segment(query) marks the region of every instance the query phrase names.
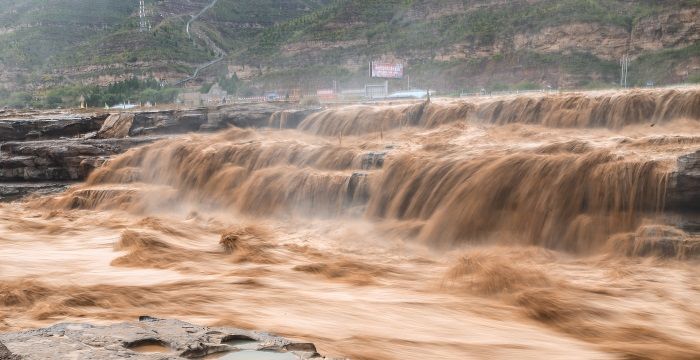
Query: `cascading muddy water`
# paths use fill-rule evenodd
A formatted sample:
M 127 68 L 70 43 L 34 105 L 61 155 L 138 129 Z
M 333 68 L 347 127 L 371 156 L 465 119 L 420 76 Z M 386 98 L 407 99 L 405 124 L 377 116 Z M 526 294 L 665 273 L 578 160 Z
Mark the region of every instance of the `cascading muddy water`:
M 0 328 L 12 329 L 76 318 L 115 320 L 146 313 L 209 323 L 261 328 L 315 341 L 325 353 L 370 359 L 440 359 L 545 357 L 550 358 L 694 358 L 700 351 L 700 310 L 693 301 L 700 293 L 695 282 L 700 243 L 694 229 L 697 219 L 700 120 L 700 90 L 538 96 L 335 108 L 310 113 L 277 113 L 269 120 L 270 129 L 231 129 L 221 133 L 171 138 L 126 152 L 93 173 L 88 181 L 60 195 L 0 206 L 0 290 Z M 46 256 L 33 258 L 30 246 L 42 245 Z M 494 345 L 493 339 L 507 339 L 508 343 Z
M 115 160 L 95 173 L 87 182 L 92 187 L 108 184 L 137 183 L 148 186 L 140 200 L 133 202 L 133 190 L 79 190 L 62 199 L 63 206 L 93 208 L 131 201 L 134 209 L 146 209 L 184 201 L 211 206 L 221 206 L 244 213 L 262 216 L 283 212 L 307 215 L 338 215 L 368 204 L 365 216 L 374 220 L 391 219 L 407 222 L 425 243 L 444 247 L 473 242 L 510 242 L 578 252 L 588 252 L 603 248 L 609 235 L 633 231 L 646 217 L 655 217 L 664 207 L 669 171 L 662 161 L 627 158 L 621 149 L 598 148 L 583 141 L 554 142 L 526 148 L 512 147 L 504 154 L 461 155 L 450 149 L 425 153 L 396 149 L 380 170 L 364 169 L 369 149 L 381 149 L 379 143 L 351 143 L 344 146 L 302 136 L 300 140 L 264 139 L 251 131 L 233 130 L 221 135 L 164 141 L 135 150 Z M 427 116 L 429 125 L 462 117 L 471 106 L 421 104 L 409 106 L 397 114 L 391 109 L 344 109 L 342 114 L 354 112 L 354 117 L 326 118 L 324 125 L 337 123 L 346 128 L 366 129 L 379 112 L 386 119 L 416 125 L 415 117 Z M 153 186 L 170 189 L 153 197 Z M 634 94 L 627 101 L 637 103 L 639 95 Z M 114 194 L 114 200 L 105 199 L 106 194 Z M 516 104 L 530 99 L 514 99 Z
M 408 126 L 434 127 L 457 121 L 464 121 L 468 120 L 502 125 L 514 123 L 525 124 L 537 124 L 552 127 L 596 127 L 619 128 L 630 125 L 646 123 L 661 123 L 684 118 L 696 119 L 700 118 L 700 90 L 681 91 L 672 90 L 664 92 L 638 91 L 621 94 L 615 93 L 596 95 L 560 95 L 533 97 L 519 97 L 502 100 L 474 102 L 462 101 L 441 104 L 429 103 L 387 106 L 383 107 L 360 106 L 326 110 L 307 117 L 299 126 L 300 130 L 320 135 L 355 135 Z
M 633 230 L 646 214 L 654 214 L 662 209 L 666 184 L 666 176 L 653 161 L 626 161 L 608 151 L 593 151 L 583 154 L 546 154 L 518 153 L 500 156 L 485 156 L 474 159 L 442 159 L 437 156 L 422 158 L 406 155 L 390 163 L 372 192 L 369 214 L 381 218 L 414 219 L 426 221 L 420 236 L 426 242 L 451 246 L 461 241 L 490 240 L 529 244 L 579 252 L 597 249 L 610 234 Z
M 174 190 L 177 194 L 153 194 L 157 199 L 145 194 L 143 200 L 131 203 L 135 208 L 144 209 L 160 204 L 164 206 L 175 201 L 195 202 L 209 206 L 224 206 L 245 213 L 260 215 L 273 215 L 281 211 L 298 212 L 302 214 L 337 214 L 350 207 L 363 203 L 367 197 L 366 173 L 357 173 L 366 162 L 360 150 L 325 144 L 311 144 L 288 140 L 269 142 L 257 138 L 250 132 L 235 129 L 219 136 L 209 137 L 196 136 L 186 140 L 179 139 L 161 142 L 132 151 L 115 160 L 91 176 L 87 182 L 90 186 L 126 183 L 147 184 L 150 192 L 153 186 L 166 186 Z M 63 206 L 96 208 L 111 202 L 98 199 L 80 200 L 86 192 L 79 190 L 61 201 Z M 92 192 L 88 196 L 102 196 L 103 192 Z M 120 192 L 119 196 L 125 199 L 125 194 Z

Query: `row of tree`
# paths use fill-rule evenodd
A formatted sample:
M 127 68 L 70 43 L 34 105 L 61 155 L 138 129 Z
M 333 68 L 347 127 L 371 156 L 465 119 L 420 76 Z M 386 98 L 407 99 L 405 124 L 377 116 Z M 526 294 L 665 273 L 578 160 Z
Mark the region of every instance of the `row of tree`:
M 132 76 L 132 78 L 114 83 L 107 86 L 87 85 L 74 85 L 59 87 L 36 93 L 22 92 L 13 93 L 0 91 L 0 106 L 6 106 L 16 108 L 47 108 L 70 107 L 79 107 L 83 101 L 90 107 L 111 106 L 122 103 L 170 103 L 174 101 L 179 93 L 179 89 L 168 87 L 157 80 L 152 78 L 142 80 Z

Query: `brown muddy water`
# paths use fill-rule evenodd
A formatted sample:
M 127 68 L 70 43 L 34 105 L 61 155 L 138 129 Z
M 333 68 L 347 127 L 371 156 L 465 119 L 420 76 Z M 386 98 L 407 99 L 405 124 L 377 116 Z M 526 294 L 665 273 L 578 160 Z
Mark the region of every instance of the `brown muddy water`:
M 678 228 L 666 201 L 670 177 L 679 156 L 700 150 L 700 92 L 634 92 L 609 96 L 569 95 L 389 106 L 354 106 L 324 111 L 310 116 L 295 130 L 276 130 L 285 116 L 277 116 L 268 130 L 232 130 L 210 135 L 189 135 L 148 145 L 115 158 L 84 183 L 59 195 L 0 205 L 0 331 L 13 331 L 66 321 L 105 322 L 131 320 L 145 314 L 211 325 L 229 325 L 263 330 L 316 343 L 323 354 L 361 359 L 577 359 L 697 359 L 700 355 L 700 293 L 697 236 Z

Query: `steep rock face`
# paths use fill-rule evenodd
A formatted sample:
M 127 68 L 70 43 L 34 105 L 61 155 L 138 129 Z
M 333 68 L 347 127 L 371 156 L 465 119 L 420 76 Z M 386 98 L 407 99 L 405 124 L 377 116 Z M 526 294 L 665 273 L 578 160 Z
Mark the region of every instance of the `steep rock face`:
M 47 328 L 7 334 L 0 334 L 0 350 L 0 359 L 48 360 L 78 358 L 87 360 L 124 359 L 195 359 L 210 356 L 224 356 L 236 354 L 244 358 L 304 360 L 311 359 L 322 360 L 326 358 L 317 353 L 314 344 L 295 342 L 270 334 L 223 327 L 203 327 L 176 320 L 165 320 L 142 316 L 138 322 L 117 324 L 106 326 L 95 326 L 87 324 L 60 324 Z
M 631 52 L 636 53 L 644 51 L 652 51 L 673 48 L 679 48 L 692 45 L 700 40 L 700 9 L 696 8 L 690 8 L 677 11 L 672 11 L 642 19 L 634 27 L 631 34 Z
M 681 48 L 693 45 L 700 40 L 700 9 L 693 8 L 671 11 L 641 19 L 630 31 L 624 27 L 592 22 L 580 22 L 544 28 L 535 32 L 516 33 L 513 39 L 514 50 L 529 50 L 544 53 L 583 52 L 592 54 L 599 58 L 607 60 L 615 60 L 626 54 L 638 55 L 647 52 Z
M 616 59 L 626 53 L 628 44 L 629 34 L 624 28 L 596 23 L 575 23 L 553 27 L 548 27 L 534 33 L 522 33 L 514 35 L 514 51 L 529 50 L 544 53 L 550 53 L 585 52 L 590 53 L 600 58 L 608 60 Z

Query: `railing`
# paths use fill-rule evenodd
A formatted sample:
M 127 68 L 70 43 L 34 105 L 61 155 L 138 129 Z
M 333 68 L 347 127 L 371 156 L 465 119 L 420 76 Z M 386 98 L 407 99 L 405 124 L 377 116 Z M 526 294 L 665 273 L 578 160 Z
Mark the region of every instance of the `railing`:
M 560 93 L 559 89 L 537 89 L 533 90 L 514 90 L 479 92 L 461 92 L 459 97 L 471 97 L 494 96 L 512 95 L 529 94 L 541 94 Z

